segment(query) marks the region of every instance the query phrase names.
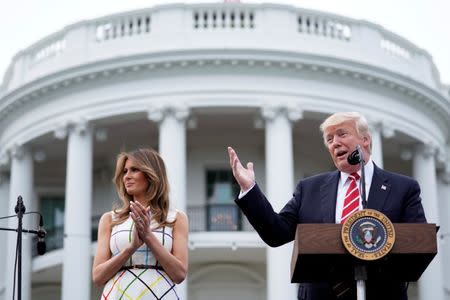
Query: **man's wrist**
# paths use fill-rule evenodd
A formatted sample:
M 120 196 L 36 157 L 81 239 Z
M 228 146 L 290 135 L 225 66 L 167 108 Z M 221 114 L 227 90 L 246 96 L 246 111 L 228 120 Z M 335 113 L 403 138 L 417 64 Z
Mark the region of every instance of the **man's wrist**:
M 248 187 L 249 188 L 243 189 L 241 187 L 241 190 L 238 196 L 238 199 L 240 199 L 244 197 L 256 184 L 256 182 L 252 182 L 254 183 Z

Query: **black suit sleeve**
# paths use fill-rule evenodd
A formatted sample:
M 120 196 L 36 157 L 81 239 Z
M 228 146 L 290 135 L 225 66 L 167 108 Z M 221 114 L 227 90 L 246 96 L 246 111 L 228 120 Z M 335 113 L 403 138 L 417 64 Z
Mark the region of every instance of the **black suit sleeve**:
M 296 227 L 298 222 L 298 217 L 299 203 L 297 195 L 297 191 L 292 198 L 281 211 L 279 214 L 274 211 L 273 208 L 265 196 L 256 184 L 245 196 L 240 199 L 236 199 L 235 201 L 247 217 L 250 223 L 258 233 L 265 243 L 272 247 L 276 247 L 291 241 L 295 238 Z

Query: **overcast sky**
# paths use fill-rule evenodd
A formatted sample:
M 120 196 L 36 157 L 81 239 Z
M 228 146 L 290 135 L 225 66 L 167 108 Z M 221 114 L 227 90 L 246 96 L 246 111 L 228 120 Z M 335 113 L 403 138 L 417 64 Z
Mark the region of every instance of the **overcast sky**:
M 442 83 L 450 84 L 450 0 L 296 0 L 272 0 L 267 2 L 288 4 L 304 8 L 320 10 L 358 19 L 363 19 L 380 25 L 402 36 L 430 53 L 440 73 Z M 158 4 L 179 3 L 220 2 L 224 1 L 181 0 L 177 1 L 168 0 L 164 1 L 160 0 L 0 0 L 0 34 L 2 41 L 0 48 L 0 82 L 14 55 L 40 39 L 64 27 L 69 24 L 118 12 L 154 6 Z M 259 3 L 264 1 L 240 0 L 244 3 Z

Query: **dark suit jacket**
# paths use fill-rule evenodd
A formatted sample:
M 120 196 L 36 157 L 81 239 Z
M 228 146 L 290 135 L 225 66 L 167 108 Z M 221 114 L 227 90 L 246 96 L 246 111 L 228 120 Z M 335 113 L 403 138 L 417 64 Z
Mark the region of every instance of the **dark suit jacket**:
M 272 247 L 276 247 L 291 241 L 295 238 L 296 227 L 298 223 L 335 223 L 336 200 L 340 171 L 334 171 L 317 175 L 300 181 L 297 185 L 292 198 L 278 214 L 274 212 L 273 208 L 257 185 L 242 198 L 235 200 L 248 219 L 265 243 Z M 413 223 L 426 222 L 420 196 L 420 187 L 414 179 L 401 175 L 385 171 L 375 166 L 370 190 L 368 194 L 368 208 L 377 210 L 385 214 L 394 223 Z M 395 282 L 384 282 L 379 285 L 369 281 L 367 285 L 367 299 L 407 299 L 405 283 Z M 318 300 L 336 299 L 331 289 L 331 283 L 299 284 L 299 299 Z M 356 299 L 356 296 L 351 296 L 350 299 Z

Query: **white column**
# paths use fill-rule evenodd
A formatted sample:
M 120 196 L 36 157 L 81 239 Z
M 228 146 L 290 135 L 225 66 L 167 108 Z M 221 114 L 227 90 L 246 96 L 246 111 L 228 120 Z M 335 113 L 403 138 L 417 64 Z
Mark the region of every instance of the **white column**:
M 165 163 L 170 186 L 170 201 L 172 206 L 180 210 L 186 211 L 186 120 L 190 111 L 185 107 L 170 107 L 153 109 L 148 112 L 148 119 L 159 123 L 159 152 Z
M 442 262 L 443 270 L 444 286 L 446 294 L 446 299 L 450 299 L 450 232 L 450 201 L 449 197 L 450 193 L 450 158 L 449 161 L 446 166 L 446 167 L 440 175 L 440 180 L 438 186 L 438 192 L 440 204 L 440 213 L 441 227 L 438 236 L 442 237 L 441 242 Z
M 155 108 L 148 111 L 148 119 L 159 123 L 159 152 L 165 164 L 170 187 L 170 206 L 186 213 L 187 206 L 186 191 L 186 120 L 189 114 L 188 110 L 185 106 Z M 177 286 L 177 291 L 181 299 L 188 299 L 187 286 L 187 280 Z
M 264 107 L 262 110 L 262 116 L 266 120 L 265 135 L 266 185 L 266 194 L 275 211 L 279 212 L 281 209 L 292 196 L 294 187 L 293 146 L 291 121 L 298 120 L 301 116 L 301 112 L 293 108 L 289 109 L 281 107 Z M 292 242 L 276 248 L 267 247 L 267 300 L 290 299 L 296 299 L 297 295 L 297 286 L 291 283 L 290 274 L 290 261 L 292 254 L 293 243 Z
M 24 146 L 17 146 L 12 149 L 11 154 L 11 176 L 10 174 L 9 208 L 6 213 L 9 215 L 14 215 L 17 202 L 18 196 L 22 196 L 25 207 L 28 212 L 33 210 L 33 161 L 30 153 Z M 22 278 L 21 282 L 22 300 L 31 300 L 31 274 L 32 270 L 31 261 L 31 241 L 33 236 L 26 234 L 22 234 Z M 8 244 L 6 263 L 6 287 L 5 299 L 12 299 L 13 289 L 13 282 L 14 264 L 16 249 L 17 233 L 13 232 L 8 233 Z M 24 215 L 23 220 L 23 228 L 30 229 L 30 226 L 36 228 L 36 224 L 32 224 L 31 220 L 37 220 L 29 215 Z M 11 218 L 8 223 L 8 228 L 18 228 L 18 218 Z M 16 281 L 16 300 L 17 298 L 17 279 Z
M 371 157 L 375 164 L 381 168 L 383 168 L 383 161 L 382 142 L 381 127 L 381 123 L 369 122 L 369 124 L 372 136 L 372 148 Z
M 370 129 L 372 136 L 372 150 L 371 157 L 372 159 L 378 167 L 383 168 L 384 164 L 383 159 L 383 145 L 382 138 L 390 138 L 394 137 L 394 129 L 384 122 L 372 120 L 368 120 Z
M 66 170 L 65 218 L 64 229 L 64 249 L 62 283 L 62 299 L 67 300 L 90 299 L 91 295 L 91 222 L 92 184 L 92 169 L 93 151 L 92 130 L 85 121 L 68 127 L 67 165 Z
M 422 202 L 428 222 L 439 224 L 438 202 L 437 191 L 437 183 L 435 163 L 435 147 L 428 145 L 419 145 L 414 153 L 413 162 L 413 175 L 419 183 L 421 188 L 421 192 Z M 436 300 L 443 300 L 444 298 L 443 280 L 442 276 L 441 253 L 440 242 L 438 238 L 438 253 L 423 274 L 418 282 L 419 290 L 419 300 L 426 300 L 431 299 Z
M 4 216 L 12 214 L 9 210 L 9 196 L 10 184 L 9 173 L 4 172 L 0 170 L 0 216 Z M 6 272 L 0 272 L 0 299 L 5 300 L 5 293 L 6 283 L 9 276 Z M 7 271 L 7 249 L 9 248 L 9 244 L 7 247 L 0 247 L 0 266 L 4 266 L 5 271 Z M 0 241 L 7 241 L 9 233 L 5 231 L 0 231 Z M 7 223 L 2 221 L 1 226 L 6 227 Z M 4 167 L 2 164 L 2 160 L 0 158 L 0 168 Z

